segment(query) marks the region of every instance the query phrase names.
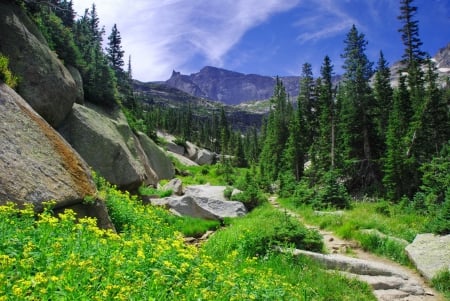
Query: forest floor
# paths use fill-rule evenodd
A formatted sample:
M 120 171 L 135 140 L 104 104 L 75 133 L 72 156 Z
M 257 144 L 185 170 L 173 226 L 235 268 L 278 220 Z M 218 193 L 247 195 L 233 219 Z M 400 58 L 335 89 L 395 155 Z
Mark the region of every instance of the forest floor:
M 274 207 L 301 221 L 308 228 L 315 229 L 323 236 L 323 240 L 327 255 L 297 250 L 293 254 L 302 254 L 317 259 L 323 263 L 329 268 L 339 270 L 346 275 L 350 277 L 355 277 L 368 283 L 373 288 L 374 294 L 378 300 L 426 301 L 445 300 L 441 295 L 428 285 L 426 281 L 415 271 L 399 264 L 388 259 L 377 256 L 362 249 L 357 242 L 343 239 L 338 237 L 333 233 L 313 225 L 306 224 L 300 215 L 287 209 L 282 207 L 277 201 L 276 197 L 270 197 L 269 200 Z

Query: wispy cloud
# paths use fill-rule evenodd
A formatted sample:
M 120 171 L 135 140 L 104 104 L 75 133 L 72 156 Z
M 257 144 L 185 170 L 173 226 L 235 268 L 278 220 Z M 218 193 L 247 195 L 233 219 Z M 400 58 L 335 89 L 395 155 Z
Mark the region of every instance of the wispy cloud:
M 267 20 L 271 15 L 288 10 L 298 4 L 301 0 L 289 0 L 285 1 L 271 0 L 262 1 L 258 0 L 227 0 L 215 1 L 205 0 L 191 1 L 169 0 L 135 0 L 131 1 L 119 0 L 95 0 L 101 23 L 105 25 L 107 33 L 115 22 L 121 34 L 123 47 L 132 57 L 134 74 L 136 78 L 144 80 L 155 80 L 168 78 L 173 68 L 186 72 L 190 72 L 188 64 L 193 58 L 203 59 L 205 64 L 222 65 L 225 56 L 248 30 Z M 92 0 L 76 0 L 74 4 L 76 10 L 81 14 L 86 7 L 91 7 Z
M 324 0 L 315 0 L 310 2 L 309 1 L 309 6 L 305 7 L 305 11 L 301 19 L 297 21 L 294 25 L 298 27 L 300 31 L 300 33 L 297 38 L 300 43 L 303 44 L 329 38 L 337 35 L 349 30 L 352 24 L 358 25 L 358 20 L 352 16 L 348 14 L 349 13 L 340 6 L 346 3 L 342 1 Z

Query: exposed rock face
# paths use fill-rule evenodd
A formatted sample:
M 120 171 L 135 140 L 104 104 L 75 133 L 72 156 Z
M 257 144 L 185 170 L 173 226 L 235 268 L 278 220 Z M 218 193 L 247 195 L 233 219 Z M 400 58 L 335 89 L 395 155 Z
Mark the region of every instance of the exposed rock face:
M 226 200 L 223 193 L 226 188 L 225 186 L 196 185 L 187 187 L 183 196 L 179 197 L 173 197 L 151 200 L 153 205 L 159 205 L 168 207 L 179 215 L 218 220 L 228 217 L 235 217 L 245 215 L 247 211 L 244 205 L 240 202 Z
M 84 104 L 84 93 L 83 82 L 82 77 L 78 69 L 72 66 L 68 66 L 67 68 L 70 73 L 72 76 L 75 82 L 77 91 L 75 102 L 76 103 L 80 104 Z
M 158 136 L 163 138 L 166 142 L 166 147 L 169 152 L 173 155 L 182 163 L 188 166 L 197 165 L 210 165 L 215 163 L 217 158 L 217 154 L 208 150 L 200 148 L 196 145 L 186 140 L 185 146 L 182 146 L 175 143 L 176 138 L 174 136 L 161 132 L 157 132 Z M 180 157 L 184 155 L 184 158 Z
M 121 112 L 115 111 L 109 114 L 98 107 L 93 106 L 87 107 L 75 104 L 73 110 L 68 117 L 60 129 L 61 133 L 86 161 L 90 166 L 111 183 L 123 188 L 132 190 L 137 188 L 146 178 L 145 171 L 138 158 L 138 153 L 131 129 L 129 127 L 124 115 Z
M 77 86 L 69 71 L 64 66 L 58 58 L 55 53 L 50 50 L 40 32 L 18 6 L 2 1 L 0 4 L 0 52 L 7 56 L 10 61 L 10 69 L 21 79 L 18 88 L 18 92 L 33 108 L 38 113 L 49 123 L 54 127 L 58 127 L 70 111 L 78 95 Z
M 179 89 L 194 96 L 206 98 L 223 102 L 227 104 L 238 104 L 242 102 L 253 100 L 269 99 L 273 95 L 273 91 L 275 83 L 274 77 L 251 74 L 245 74 L 208 66 L 200 70 L 200 72 L 189 75 L 184 75 L 174 71 L 170 79 L 166 81 L 168 85 Z M 299 81 L 299 77 L 287 77 L 282 79 L 286 85 L 288 92 L 292 95 L 298 95 Z
M 166 179 L 172 179 L 175 174 L 175 170 L 171 161 L 167 156 L 156 144 L 156 143 L 143 133 L 139 132 L 137 136 L 147 158 L 150 166 L 153 169 L 157 176 L 157 180 Z
M 81 202 L 86 195 L 95 195 L 96 191 L 89 169 L 84 161 L 60 135 L 25 102 L 17 93 L 1 82 L 0 85 L 0 203 L 10 201 L 20 204 L 33 203 L 38 211 L 42 208 L 42 202 L 52 200 L 57 202 L 56 207 L 63 207 Z
M 438 272 L 446 269 L 450 271 L 450 235 L 442 236 L 438 236 L 431 234 L 418 234 L 413 242 L 406 247 L 406 252 L 411 260 L 422 275 L 430 281 Z
M 119 110 L 107 111 L 89 103 L 89 107 L 75 104 L 72 111 L 59 130 L 69 143 L 73 146 L 92 168 L 111 183 L 124 189 L 133 190 L 143 183 L 150 185 L 156 185 L 160 179 L 169 179 L 173 177 L 175 172 L 171 162 L 166 156 L 162 150 L 158 148 L 154 142 L 143 133 L 134 134 L 129 126 L 123 113 Z

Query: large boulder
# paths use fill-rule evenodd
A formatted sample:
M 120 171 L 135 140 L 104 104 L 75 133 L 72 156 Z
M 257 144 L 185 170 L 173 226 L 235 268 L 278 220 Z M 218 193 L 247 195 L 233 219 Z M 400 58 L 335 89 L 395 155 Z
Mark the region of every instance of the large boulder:
M 405 249 L 409 257 L 421 274 L 430 281 L 438 272 L 447 270 L 450 271 L 450 234 L 445 236 L 437 236 L 429 233 L 427 234 L 418 234 L 412 243 L 408 245 Z
M 160 199 L 151 200 L 151 204 L 169 207 L 173 211 L 180 215 L 207 219 L 220 220 L 226 217 L 236 217 L 245 215 L 247 211 L 244 205 L 240 202 L 227 200 L 224 195 L 225 186 L 196 185 L 187 187 L 183 196 L 179 197 L 171 197 Z
M 216 159 L 216 154 L 208 150 L 204 149 L 200 149 L 197 153 L 197 155 L 195 161 L 197 163 L 200 165 L 210 165 L 215 163 Z
M 50 50 L 45 40 L 37 28 L 26 15 L 20 7 L 10 2 L 4 1 L 0 1 L 0 53 L 8 57 L 10 61 L 9 67 L 15 75 L 19 76 L 20 80 L 18 88 L 18 92 L 33 108 L 38 113 L 53 127 L 58 127 L 70 111 L 74 102 L 79 94 L 76 83 L 70 73 L 64 66 L 53 51 Z
M 139 132 L 135 135 L 137 135 L 140 144 L 148 160 L 150 166 L 156 174 L 158 180 L 165 179 L 172 179 L 175 174 L 175 170 L 173 165 L 170 159 L 163 150 L 160 149 L 153 140 L 143 133 Z
M 96 191 L 89 169 L 85 162 L 59 134 L 27 104 L 25 100 L 5 84 L 0 83 L 0 197 L 0 203 L 11 201 L 18 204 L 32 203 L 38 211 L 42 208 L 42 202 L 52 200 L 56 201 L 56 207 L 63 207 L 79 203 L 88 195 L 94 195 Z M 3 14 L 3 8 L 0 8 L 0 14 Z
M 111 183 L 116 185 L 121 188 L 126 189 L 133 190 L 139 187 L 149 175 L 147 175 L 144 167 L 139 160 L 138 150 L 134 136 L 123 113 L 118 110 L 108 112 L 99 107 L 92 105 L 90 107 L 74 104 L 73 109 L 59 131 L 66 139 L 78 152 L 93 169 Z
M 163 190 L 168 191 L 172 191 L 175 195 L 179 195 L 179 196 L 183 195 L 183 187 L 181 179 L 175 178 L 171 180 L 165 185 L 164 184 Z

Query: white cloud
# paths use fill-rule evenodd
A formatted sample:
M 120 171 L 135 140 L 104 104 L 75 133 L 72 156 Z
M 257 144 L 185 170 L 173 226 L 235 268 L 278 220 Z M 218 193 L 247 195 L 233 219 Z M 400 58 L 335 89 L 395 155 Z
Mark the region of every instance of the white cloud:
M 316 0 L 309 3 L 310 4 L 309 11 L 305 12 L 307 17 L 304 16 L 293 25 L 299 27 L 301 32 L 297 38 L 302 45 L 309 42 L 314 42 L 341 34 L 349 30 L 353 24 L 358 25 L 358 21 L 350 15 L 338 5 L 346 4 L 339 1 L 329 0 Z
M 169 77 L 173 68 L 185 72 L 190 72 L 188 64 L 192 59 L 197 58 L 203 59 L 205 64 L 221 66 L 225 56 L 249 29 L 260 24 L 276 13 L 287 10 L 298 4 L 300 0 L 288 0 L 284 1 L 272 0 L 223 0 L 219 1 L 203 0 L 192 1 L 170 0 L 135 0 L 131 1 L 117 0 L 95 0 L 101 24 L 105 25 L 106 35 L 109 35 L 112 25 L 116 23 L 121 34 L 123 47 L 127 55 L 131 54 L 134 77 L 141 80 L 163 80 Z M 79 14 L 83 13 L 85 8 L 91 6 L 92 0 L 75 0 L 74 7 Z

